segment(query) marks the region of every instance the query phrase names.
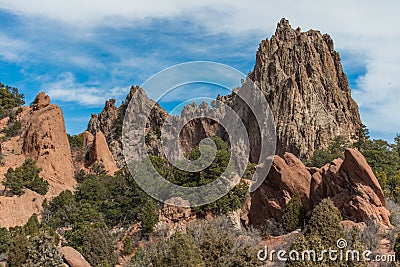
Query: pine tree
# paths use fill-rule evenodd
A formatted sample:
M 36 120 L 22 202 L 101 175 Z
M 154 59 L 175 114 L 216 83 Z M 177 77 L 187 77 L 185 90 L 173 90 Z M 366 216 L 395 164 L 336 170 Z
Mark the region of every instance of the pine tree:
M 117 258 L 114 252 L 114 241 L 107 227 L 100 227 L 98 228 L 93 228 L 87 231 L 83 239 L 82 253 L 86 260 L 93 266 L 115 266 L 117 263 Z
M 304 222 L 305 214 L 305 210 L 299 195 L 297 194 L 296 193 L 288 203 L 284 210 L 284 213 L 282 219 L 282 223 L 284 228 L 287 232 L 291 232 L 302 226 Z
M 142 225 L 142 233 L 147 234 L 152 232 L 155 225 L 159 220 L 159 215 L 155 208 L 155 207 L 152 200 L 150 199 L 144 207 L 142 211 L 141 217 Z
M 26 262 L 28 258 L 29 254 L 28 250 L 29 246 L 28 240 L 24 233 L 23 233 L 22 229 L 17 229 L 13 235 L 11 243 L 8 251 L 7 262 L 7 266 L 10 267 L 18 267 L 23 266 Z
M 0 228 L 0 254 L 5 253 L 7 252 L 11 242 L 11 236 L 7 228 Z

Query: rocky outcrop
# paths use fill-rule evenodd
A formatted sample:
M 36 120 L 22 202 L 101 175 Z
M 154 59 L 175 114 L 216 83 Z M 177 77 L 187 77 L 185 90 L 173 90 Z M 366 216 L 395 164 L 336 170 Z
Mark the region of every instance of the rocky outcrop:
M 12 227 L 25 224 L 33 213 L 40 214 L 42 210 L 42 203 L 45 198 L 52 198 L 67 189 L 73 191 L 76 183 L 74 177 L 74 170 L 72 162 L 70 147 L 65 128 L 63 115 L 61 110 L 57 105 L 48 104 L 50 98 L 41 93 L 36 98 L 34 105 L 31 107 L 23 107 L 22 112 L 18 115 L 18 119 L 21 123 L 21 133 L 1 143 L 1 152 L 3 161 L 0 167 L 0 182 L 4 177 L 4 173 L 6 173 L 8 168 L 15 168 L 21 166 L 26 158 L 29 157 L 36 160 L 38 167 L 42 169 L 40 176 L 49 182 L 49 190 L 45 197 L 38 194 L 30 190 L 26 189 L 24 195 L 15 197 L 0 196 L 0 227 Z
M 115 123 L 118 117 L 118 109 L 115 105 L 115 99 L 111 99 L 107 101 L 106 101 L 105 105 L 103 109 L 98 115 L 92 113 L 92 117 L 88 125 L 88 131 L 94 135 L 99 131 L 103 132 L 109 142 L 115 134 Z
M 39 110 L 46 107 L 50 104 L 50 97 L 43 92 L 40 92 L 36 97 L 34 101 L 33 100 L 32 109 L 35 110 Z
M 36 99 L 36 108 L 32 107 L 32 109 L 21 115 L 22 145 L 22 152 L 28 157 L 30 157 L 37 161 L 37 165 L 42 169 L 41 176 L 50 182 L 49 196 L 54 196 L 67 189 L 73 190 L 75 184 L 74 171 L 69 143 L 65 127 L 63 114 L 60 108 L 56 105 L 45 105 L 50 98 L 40 93 Z M 44 99 L 44 103 L 39 99 Z
M 121 139 L 122 125 L 127 107 L 131 100 L 132 100 L 131 106 L 133 110 L 143 110 L 143 106 L 156 104 L 150 115 L 149 120 L 149 127 L 147 130 L 147 141 L 150 153 L 158 155 L 161 150 L 161 146 L 159 138 L 159 134 L 160 128 L 168 115 L 167 112 L 152 100 L 148 98 L 143 89 L 137 86 L 132 86 L 124 102 L 121 106 L 117 107 L 116 108 L 114 99 L 107 101 L 103 110 L 98 115 L 93 114 L 88 126 L 87 131 L 94 135 L 99 131 L 103 132 L 111 152 L 118 166 L 122 167 L 125 162 L 122 149 L 122 137 Z
M 118 170 L 116 163 L 109 149 L 105 138 L 103 133 L 100 131 L 98 131 L 93 141 L 92 142 L 91 150 L 89 152 L 89 165 L 98 164 L 102 164 L 107 172 L 112 175 Z M 85 136 L 87 137 L 86 142 L 88 142 L 89 144 L 90 136 L 91 135 L 86 134 Z M 85 137 L 84 140 L 85 141 Z
M 21 196 L 5 197 L 7 196 L 0 196 L 0 227 L 11 227 L 24 225 L 34 213 L 41 214 L 43 201 L 45 198 L 37 193 L 28 189 L 26 189 L 24 194 Z
M 193 217 L 189 202 L 179 197 L 174 198 L 170 199 L 166 202 L 170 204 L 164 204 L 163 207 L 160 212 L 161 221 L 164 221 L 168 223 L 176 223 L 182 220 L 188 220 Z M 183 207 L 183 206 L 187 206 L 188 207 Z
M 385 198 L 379 183 L 373 172 L 363 156 L 359 151 L 352 149 L 346 149 L 344 161 L 336 160 L 329 164 L 322 167 L 319 171 L 314 173 L 312 179 L 311 198 L 315 205 L 317 199 L 330 197 L 336 206 L 341 210 L 343 218 L 358 222 L 373 220 L 385 225 L 390 225 L 389 212 L 386 208 Z
M 285 153 L 282 157 L 276 155 L 274 158 L 273 164 L 267 177 L 261 187 L 254 192 L 252 196 L 250 211 L 248 216 L 252 224 L 259 225 L 264 225 L 266 218 L 273 218 L 280 221 L 282 218 L 284 208 L 294 194 L 298 193 L 302 201 L 304 206 L 310 210 L 310 195 L 311 175 L 302 162 L 295 156 L 289 153 Z
M 260 188 L 253 193 L 249 215 L 250 222 L 255 225 L 264 225 L 266 218 L 273 218 L 280 221 L 282 217 L 284 209 L 291 198 L 295 194 L 299 194 L 306 210 L 310 211 L 323 199 L 329 197 L 340 210 L 344 219 L 356 222 L 366 222 L 370 220 L 377 222 L 384 226 L 390 226 L 389 216 L 389 212 L 386 208 L 385 199 L 381 188 L 374 174 L 365 159 L 359 151 L 352 149 L 345 149 L 345 160 L 337 159 L 319 169 L 320 168 L 307 168 L 293 155 L 289 153 L 285 153 L 283 157 L 275 156 L 273 166 L 268 176 Z
M 302 32 L 298 27 L 295 31 L 286 19 L 282 19 L 278 24 L 275 33 L 272 37 L 261 42 L 256 55 L 256 63 L 254 69 L 249 76 L 265 94 L 274 115 L 277 134 L 277 154 L 282 155 L 286 152 L 290 152 L 302 158 L 308 158 L 315 149 L 327 147 L 336 136 L 341 135 L 350 141 L 352 136 L 361 123 L 357 105 L 351 96 L 347 78 L 343 71 L 339 54 L 335 51 L 331 37 L 327 34 L 322 35 L 319 31 L 313 30 Z
M 91 267 L 91 266 L 84 258 L 80 253 L 73 248 L 66 246 L 68 247 L 64 247 L 60 248 L 60 252 L 62 256 L 65 263 L 70 267 Z

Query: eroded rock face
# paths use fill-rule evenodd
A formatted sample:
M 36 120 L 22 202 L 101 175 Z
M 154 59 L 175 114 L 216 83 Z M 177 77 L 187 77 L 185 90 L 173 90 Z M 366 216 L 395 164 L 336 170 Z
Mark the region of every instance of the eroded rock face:
M 97 132 L 100 131 L 104 133 L 104 134 L 107 138 L 107 140 L 110 140 L 115 134 L 115 121 L 117 120 L 118 114 L 118 110 L 116 106 L 115 105 L 115 99 L 111 99 L 111 100 L 106 101 L 105 105 L 103 109 L 98 115 L 92 113 L 92 117 L 88 125 L 88 130 L 92 135 L 96 135 Z
M 4 175 L 10 167 L 14 169 L 22 165 L 28 156 L 37 162 L 37 166 L 42 169 L 40 176 L 49 182 L 49 190 L 45 197 L 25 188 L 25 194 L 21 196 L 8 197 L 0 195 L 0 227 L 12 227 L 25 224 L 33 213 L 40 214 L 42 210 L 42 203 L 45 198 L 49 199 L 56 196 L 61 192 L 67 189 L 73 191 L 76 184 L 74 177 L 74 168 L 72 162 L 70 147 L 65 128 L 63 115 L 61 110 L 58 106 L 42 102 L 43 99 L 50 99 L 41 93 L 36 97 L 35 106 L 22 108 L 22 112 L 17 116 L 21 124 L 21 133 L 1 143 L 3 161 L 0 167 L 0 182 L 4 179 Z
M 266 218 L 273 218 L 279 221 L 282 219 L 284 208 L 294 194 L 298 193 L 302 201 L 304 206 L 310 209 L 310 193 L 311 175 L 310 173 L 299 159 L 292 154 L 286 152 L 283 157 L 275 156 L 274 159 L 273 164 L 267 177 L 261 187 L 256 190 L 252 195 L 251 205 L 249 215 L 250 223 L 257 225 L 264 225 Z
M 32 105 L 33 110 L 38 110 L 48 106 L 50 103 L 50 97 L 43 92 L 40 92 L 36 97 Z
M 299 194 L 307 211 L 311 211 L 322 199 L 330 197 L 341 212 L 344 219 L 356 222 L 365 222 L 369 220 L 375 221 L 384 226 L 390 226 L 389 216 L 389 212 L 386 208 L 385 199 L 381 188 L 374 174 L 365 159 L 359 151 L 352 149 L 345 149 L 345 160 L 337 159 L 319 169 L 317 168 L 307 168 L 293 155 L 289 153 L 285 153 L 283 157 L 275 156 L 273 166 L 262 186 L 252 194 L 252 199 L 249 215 L 250 223 L 260 226 L 264 224 L 267 218 L 273 218 L 280 221 L 282 217 L 284 209 L 291 198 L 295 193 Z
M 149 105 L 154 105 L 154 101 L 148 98 L 143 89 L 137 86 L 132 86 L 123 104 L 117 108 L 115 105 L 115 100 L 106 101 L 105 107 L 98 115 L 93 114 L 88 126 L 87 131 L 94 135 L 99 131 L 103 132 L 111 152 L 118 166 L 123 167 L 125 160 L 123 154 L 122 140 L 121 135 L 121 129 L 126 108 L 132 99 L 131 106 L 133 110 L 138 111 L 143 110 L 143 108 Z M 165 119 L 165 118 L 169 116 L 157 103 L 150 115 L 149 122 L 149 128 L 146 130 L 148 134 L 149 152 L 152 154 L 159 155 L 161 146 L 159 138 L 159 130 Z
M 89 152 L 89 165 L 98 164 L 102 164 L 107 172 L 112 175 L 118 170 L 116 163 L 108 147 L 104 134 L 100 131 L 98 131 L 95 136 L 94 140 L 92 144 L 91 149 Z M 86 135 L 90 137 L 90 136 L 86 134 Z
M 40 175 L 50 183 L 50 187 L 48 195 L 54 196 L 67 189 L 73 190 L 75 183 L 74 174 L 74 170 L 70 148 L 66 132 L 63 114 L 60 108 L 56 105 L 41 105 L 38 100 L 37 106 L 26 112 L 21 115 L 22 143 L 22 152 L 27 156 L 37 161 L 37 166 L 43 169 Z M 50 99 L 43 96 L 41 92 L 36 99 Z
M 341 135 L 350 141 L 352 136 L 361 123 L 357 105 L 351 96 L 347 78 L 343 71 L 339 54 L 335 51 L 331 37 L 327 34 L 322 35 L 319 31 L 313 30 L 302 32 L 299 28 L 294 30 L 286 19 L 282 19 L 277 26 L 276 32 L 272 37 L 261 42 L 256 55 L 256 63 L 254 69 L 249 76 L 265 94 L 274 115 L 277 134 L 277 154 L 282 155 L 287 151 L 303 158 L 310 157 L 315 149 L 327 147 L 336 136 Z

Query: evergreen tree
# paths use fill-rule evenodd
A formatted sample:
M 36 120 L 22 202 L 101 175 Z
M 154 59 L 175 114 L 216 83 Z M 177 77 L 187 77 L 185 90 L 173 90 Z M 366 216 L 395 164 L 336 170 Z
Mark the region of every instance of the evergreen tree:
M 7 252 L 11 242 L 11 236 L 7 228 L 0 228 L 0 254 L 5 253 Z
M 328 245 L 334 245 L 339 238 L 343 236 L 343 230 L 340 224 L 342 217 L 340 212 L 330 199 L 331 198 L 326 198 L 321 201 L 314 209 L 312 213 L 311 217 L 308 223 L 309 231 L 312 234 L 314 234 L 324 238 Z
M 31 236 L 35 236 L 39 231 L 41 227 L 40 223 L 39 223 L 37 214 L 33 214 L 29 219 L 27 223 L 23 226 L 25 234 Z
M 10 267 L 19 267 L 23 266 L 26 262 L 28 258 L 29 254 L 28 250 L 29 246 L 28 240 L 23 231 L 21 228 L 17 228 L 13 234 L 11 243 L 8 251 L 7 262 L 7 266 Z
M 9 168 L 2 183 L 5 187 L 4 192 L 8 191 L 12 195 L 22 195 L 24 192 L 23 188 L 25 187 L 34 191 L 44 196 L 47 193 L 49 185 L 47 181 L 43 179 L 39 176 L 41 169 L 36 166 L 36 162 L 30 158 L 27 158 L 22 165 L 14 170 L 13 168 Z
M 205 266 L 202 259 L 201 251 L 195 244 L 192 236 L 181 232 L 177 231 L 170 239 L 165 252 L 160 251 L 159 257 L 155 258 L 156 266 L 185 266 L 190 267 Z
M 356 131 L 355 135 L 353 137 L 354 142 L 353 145 L 355 147 L 359 150 L 362 151 L 362 149 L 367 140 L 369 140 L 370 136 L 369 135 L 369 131 L 366 125 L 362 124 Z
M 114 242 L 112 237 L 109 232 L 108 228 L 106 226 L 102 227 L 98 227 L 89 229 L 85 234 L 83 238 L 83 242 L 82 251 L 83 255 L 88 262 L 93 266 L 112 267 L 118 263 L 117 258 L 114 252 Z
M 147 203 L 144 207 L 142 211 L 141 217 L 142 225 L 142 233 L 147 234 L 152 232 L 155 225 L 159 220 L 159 215 L 155 208 L 155 207 L 152 200 L 150 198 Z
M 7 192 L 11 195 L 22 195 L 24 192 L 23 188 L 24 186 L 24 182 L 22 177 L 16 174 L 16 173 L 13 168 L 9 168 L 4 176 L 5 176 L 5 179 L 1 182 L 4 187 L 4 189 L 3 194 Z
M 296 193 L 288 203 L 284 210 L 284 213 L 282 217 L 282 223 L 284 228 L 287 232 L 291 232 L 302 226 L 304 222 L 305 217 L 305 213 L 306 213 L 299 195 L 297 194 Z

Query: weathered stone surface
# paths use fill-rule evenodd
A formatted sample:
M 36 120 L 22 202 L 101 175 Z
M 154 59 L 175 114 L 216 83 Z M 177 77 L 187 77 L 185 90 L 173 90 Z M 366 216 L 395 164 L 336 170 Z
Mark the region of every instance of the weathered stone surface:
M 99 131 L 103 132 L 104 134 L 107 138 L 111 138 L 115 133 L 115 121 L 117 120 L 118 114 L 118 110 L 116 106 L 115 105 L 115 99 L 111 99 L 107 101 L 106 101 L 105 105 L 103 109 L 98 115 L 92 113 L 92 117 L 88 125 L 88 131 L 94 135 Z
M 319 169 L 317 168 L 306 168 L 293 154 L 285 153 L 283 158 L 275 155 L 273 166 L 262 186 L 252 194 L 252 198 L 249 217 L 251 223 L 257 225 L 262 225 L 267 218 L 273 218 L 279 221 L 288 202 L 295 193 L 299 194 L 307 211 L 311 210 L 324 198 L 331 198 L 333 202 L 340 210 L 344 219 L 353 221 L 357 223 L 372 220 L 384 226 L 390 226 L 389 216 L 389 212 L 386 208 L 384 196 L 381 188 L 373 172 L 360 152 L 354 149 L 345 149 L 345 160 L 337 159 Z
M 354 149 L 346 149 L 345 154 L 345 158 L 343 162 L 337 161 L 322 167 L 320 172 L 323 179 L 318 185 L 323 191 L 322 197 L 330 197 L 334 203 L 341 211 L 344 219 L 349 219 L 358 222 L 373 220 L 387 226 L 391 225 L 389 218 L 390 214 L 386 207 L 385 199 L 381 188 L 377 179 L 365 159 L 360 152 Z M 320 191 L 316 197 L 312 191 L 311 198 L 316 199 L 321 195 Z
M 0 183 L 4 178 L 4 173 L 6 173 L 8 168 L 15 168 L 21 166 L 26 158 L 29 157 L 36 160 L 38 167 L 42 169 L 40 176 L 49 182 L 49 190 L 45 197 L 52 198 L 67 189 L 73 191 L 76 184 L 74 177 L 74 171 L 70 148 L 65 128 L 63 115 L 61 109 L 55 105 L 50 104 L 46 106 L 40 104 L 38 109 L 23 107 L 22 112 L 18 115 L 18 119 L 21 123 L 21 134 L 13 137 L 1 143 L 3 162 L 0 166 Z M 44 197 L 30 190 L 26 189 L 25 194 L 19 197 L 16 196 L 12 197 L 0 196 L 0 227 L 12 227 L 25 224 L 33 213 L 40 214 L 42 210 L 42 204 Z
M 302 200 L 304 206 L 310 208 L 309 202 L 310 198 L 310 193 L 311 175 L 303 164 L 293 154 L 285 153 L 283 157 L 275 156 L 271 169 L 262 186 L 252 194 L 252 198 L 250 210 L 248 217 L 249 217 L 251 223 L 257 225 L 263 225 L 266 219 L 271 217 L 280 221 L 282 217 L 284 208 L 294 194 L 297 192 Z
M 38 167 L 42 168 L 41 176 L 45 179 L 49 181 L 50 185 L 48 196 L 54 196 L 67 189 L 73 190 L 75 183 L 74 174 L 74 170 L 70 148 L 66 132 L 63 114 L 60 108 L 56 105 L 50 105 L 21 114 L 22 143 L 22 150 L 23 154 L 36 160 Z
M 68 247 L 64 247 L 60 248 L 60 252 L 62 255 L 64 262 L 69 265 L 67 266 L 74 267 L 91 267 L 91 266 L 84 258 L 80 253 L 73 248 L 66 246 Z
M 176 197 L 165 201 L 169 204 L 164 204 L 162 209 L 161 210 L 160 214 L 161 218 L 161 221 L 165 221 L 169 222 L 176 223 L 182 220 L 186 220 L 190 219 L 192 215 L 191 208 L 189 207 L 181 207 L 184 206 L 190 206 L 190 204 L 187 200 L 183 200 L 183 199 L 179 197 Z
M 89 165 L 98 164 L 103 164 L 105 169 L 109 174 L 113 175 L 118 169 L 115 161 L 109 149 L 105 138 L 103 133 L 100 131 L 98 131 L 95 136 L 91 149 L 89 152 Z
M 50 97 L 43 92 L 40 92 L 36 97 L 32 105 L 32 109 L 34 110 L 38 110 L 48 106 L 50 103 Z
M 322 35 L 319 31 L 313 30 L 302 32 L 299 28 L 294 30 L 286 19 L 282 19 L 278 24 L 275 33 L 272 37 L 261 42 L 256 55 L 256 63 L 254 69 L 249 76 L 265 94 L 274 115 L 277 133 L 277 154 L 282 155 L 287 151 L 303 158 L 308 158 L 315 149 L 327 147 L 336 136 L 341 135 L 350 141 L 356 129 L 360 127 L 361 123 L 357 105 L 352 98 L 346 75 L 343 71 L 339 54 L 334 50 L 332 38 L 327 34 Z
M 93 133 L 92 135 L 89 131 L 85 131 L 82 133 L 83 141 L 83 145 L 85 146 L 89 146 L 93 144 L 94 140 L 94 138 Z
M 119 108 L 115 107 L 115 100 L 111 100 L 107 101 L 103 110 L 98 115 L 92 114 L 92 117 L 88 125 L 88 131 L 94 135 L 99 131 L 103 132 L 108 144 L 110 150 L 118 166 L 122 167 L 125 162 L 122 149 L 122 139 L 119 131 L 118 134 L 116 125 L 118 124 L 122 125 L 122 121 L 124 117 L 125 110 L 132 99 L 131 110 L 140 111 L 149 105 L 155 105 L 154 101 L 148 98 L 144 90 L 137 86 L 132 86 L 123 104 Z M 161 146 L 159 138 L 159 131 L 166 117 L 170 116 L 157 103 L 150 115 L 149 122 L 149 128 L 146 129 L 148 136 L 147 140 L 149 144 L 149 153 L 157 155 L 160 153 Z

